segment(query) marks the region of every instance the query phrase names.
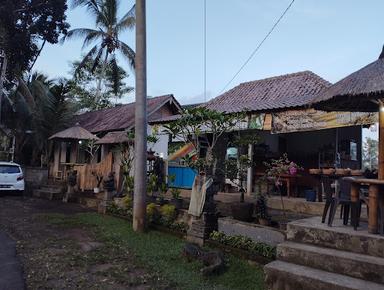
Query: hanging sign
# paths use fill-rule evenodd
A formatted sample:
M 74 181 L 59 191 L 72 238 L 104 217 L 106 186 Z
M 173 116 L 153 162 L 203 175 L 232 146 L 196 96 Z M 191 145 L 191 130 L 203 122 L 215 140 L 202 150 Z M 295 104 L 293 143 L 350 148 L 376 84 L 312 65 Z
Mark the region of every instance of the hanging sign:
M 368 125 L 376 123 L 378 119 L 377 113 L 351 112 L 329 112 L 319 111 L 312 109 L 308 109 L 306 110 L 296 110 L 274 113 L 272 115 L 272 126 L 271 131 L 273 134 L 280 133 L 298 132 L 305 131 L 311 131 L 324 129 L 360 125 Z

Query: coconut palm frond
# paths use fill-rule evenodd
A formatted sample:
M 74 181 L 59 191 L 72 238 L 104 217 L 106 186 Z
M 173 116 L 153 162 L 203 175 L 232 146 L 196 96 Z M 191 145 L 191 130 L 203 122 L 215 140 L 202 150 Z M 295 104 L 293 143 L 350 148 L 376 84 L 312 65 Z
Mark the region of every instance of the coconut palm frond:
M 135 66 L 135 52 L 125 43 L 121 41 L 118 41 L 119 48 L 121 52 L 125 58 L 129 63 L 132 69 L 134 70 Z
M 61 38 L 60 42 L 62 43 L 66 41 L 66 40 L 79 38 L 86 37 L 91 34 L 92 35 L 94 35 L 96 33 L 100 33 L 100 31 L 92 29 L 86 28 L 75 28 L 77 29 L 73 29 L 67 32 L 67 34 Z
M 75 71 L 75 75 L 77 75 L 79 74 L 81 69 L 84 68 L 87 63 L 94 58 L 94 57 L 98 52 L 100 49 L 99 45 L 95 45 L 84 57 L 82 61 L 79 64 Z
M 105 34 L 104 32 L 99 30 L 99 31 L 94 30 L 86 35 L 83 42 L 82 49 L 83 49 L 88 46 L 93 42 L 97 40 L 103 39 L 104 36 L 105 38 Z
M 105 58 L 109 57 L 108 56 L 108 53 L 106 49 L 103 48 L 106 46 L 102 46 L 99 50 L 94 60 L 93 65 L 91 70 L 92 74 L 100 64 L 101 59 L 103 54 L 105 53 L 106 54 Z
M 17 89 L 16 94 L 18 97 L 22 97 L 26 102 L 31 109 L 32 109 L 36 106 L 34 98 L 27 84 L 21 79 L 19 79 L 19 84 Z
M 71 5 L 72 9 L 78 7 L 85 7 L 89 13 L 97 17 L 100 13 L 100 8 L 103 3 L 103 0 L 73 0 Z
M 120 86 L 121 73 L 117 63 L 116 56 L 117 55 L 113 54 L 109 63 L 112 73 L 113 94 L 118 95 Z
M 135 14 L 135 4 L 120 20 L 116 25 L 115 29 L 120 33 L 121 32 L 127 29 L 133 29 L 135 25 L 136 21 Z

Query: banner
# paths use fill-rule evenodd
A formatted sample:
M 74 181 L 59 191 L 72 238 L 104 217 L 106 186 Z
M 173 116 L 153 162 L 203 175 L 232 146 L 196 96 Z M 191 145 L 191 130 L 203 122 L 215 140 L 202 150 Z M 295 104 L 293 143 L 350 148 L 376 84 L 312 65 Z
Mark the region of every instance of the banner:
M 272 126 L 271 130 L 272 134 L 283 133 L 307 131 L 311 131 L 325 129 L 358 125 L 368 125 L 376 123 L 378 121 L 378 117 L 377 113 L 351 112 L 329 112 L 319 111 L 312 109 L 308 109 L 306 110 L 296 110 L 274 113 L 272 115 Z

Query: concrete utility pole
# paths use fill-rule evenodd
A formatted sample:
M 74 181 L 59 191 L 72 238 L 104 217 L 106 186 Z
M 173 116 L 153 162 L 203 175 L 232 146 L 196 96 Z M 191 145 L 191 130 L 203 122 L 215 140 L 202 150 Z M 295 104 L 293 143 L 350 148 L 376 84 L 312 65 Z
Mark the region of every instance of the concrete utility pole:
M 2 105 L 3 93 L 3 89 L 6 72 L 7 65 L 7 61 L 6 56 L 4 51 L 0 50 L 0 123 L 1 125 Z
M 146 0 L 136 0 L 136 55 L 135 59 L 136 81 L 135 126 L 135 155 L 134 178 L 134 193 L 133 216 L 133 230 L 141 232 L 145 230 L 146 206 L 146 190 L 147 160 L 147 98 L 146 75 Z

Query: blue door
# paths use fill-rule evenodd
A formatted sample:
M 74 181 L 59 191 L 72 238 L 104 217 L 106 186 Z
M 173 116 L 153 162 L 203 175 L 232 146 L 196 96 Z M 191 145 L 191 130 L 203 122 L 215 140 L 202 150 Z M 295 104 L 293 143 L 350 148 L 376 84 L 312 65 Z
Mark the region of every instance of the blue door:
M 170 187 L 183 188 L 187 189 L 191 189 L 193 184 L 194 179 L 196 174 L 195 171 L 188 167 L 176 166 L 169 166 L 168 169 L 168 175 L 175 175 L 175 180 L 173 184 L 169 184 Z

